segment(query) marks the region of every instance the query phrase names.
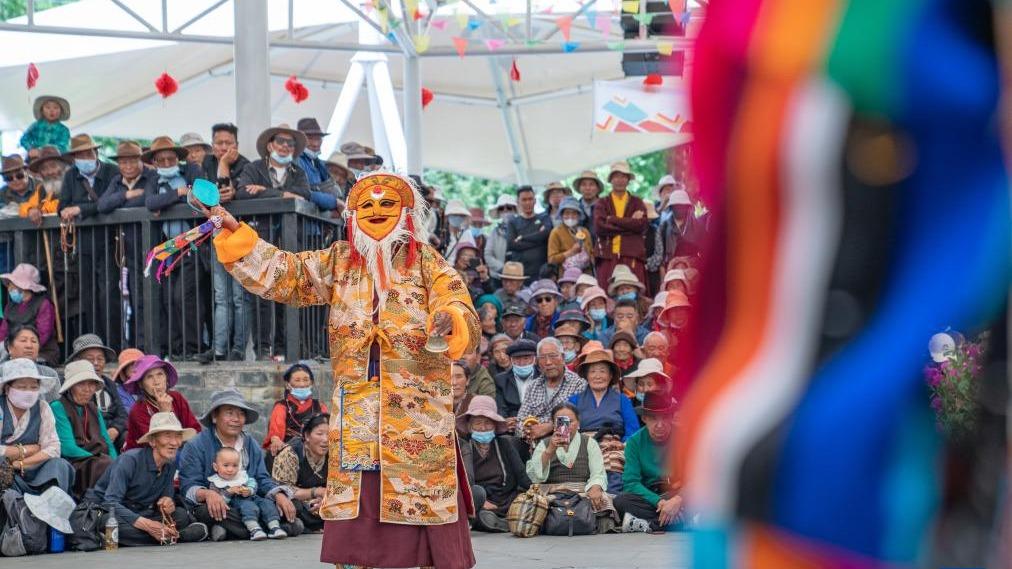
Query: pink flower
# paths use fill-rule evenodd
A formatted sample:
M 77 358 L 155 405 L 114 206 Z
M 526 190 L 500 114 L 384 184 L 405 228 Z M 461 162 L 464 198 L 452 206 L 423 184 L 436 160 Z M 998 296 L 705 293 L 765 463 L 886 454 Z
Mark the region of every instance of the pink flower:
M 940 364 L 941 372 L 945 375 L 950 375 L 953 371 L 953 365 L 951 359 L 947 359 Z
M 965 349 L 966 355 L 971 358 L 975 358 L 979 356 L 981 352 L 979 344 L 972 343 L 967 345 Z
M 931 400 L 930 404 L 932 409 L 936 411 L 939 411 L 942 407 L 942 403 L 939 397 L 932 397 Z
M 925 370 L 925 375 L 928 385 L 932 387 L 936 387 L 941 381 L 943 377 L 941 371 L 937 367 L 933 366 L 928 366 Z

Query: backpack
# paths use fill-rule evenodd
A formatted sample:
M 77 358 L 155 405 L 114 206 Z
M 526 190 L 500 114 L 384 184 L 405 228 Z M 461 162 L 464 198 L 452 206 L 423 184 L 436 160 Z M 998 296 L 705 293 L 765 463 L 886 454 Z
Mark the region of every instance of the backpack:
M 2 496 L 2 507 L 5 519 L 0 537 L 0 555 L 11 557 L 44 553 L 47 547 L 48 533 L 48 526 L 33 515 L 26 505 L 22 494 L 14 489 L 7 489 Z
M 539 534 L 548 510 L 548 499 L 539 492 L 538 484 L 533 484 L 527 491 L 517 496 L 510 506 L 508 511 L 507 518 L 509 529 L 516 537 L 532 537 Z
M 104 530 L 106 521 L 109 514 L 106 509 L 95 503 L 85 501 L 78 504 L 71 514 L 69 521 L 74 532 L 67 536 L 69 548 L 78 551 L 94 551 L 104 547 Z

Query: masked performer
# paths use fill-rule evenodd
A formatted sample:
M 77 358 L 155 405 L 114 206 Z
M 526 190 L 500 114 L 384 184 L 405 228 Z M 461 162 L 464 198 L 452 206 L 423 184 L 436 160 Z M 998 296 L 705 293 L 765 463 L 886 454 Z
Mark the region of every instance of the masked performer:
M 222 217 L 222 229 L 214 241 L 219 260 L 245 288 L 266 299 L 297 306 L 330 304 L 329 338 L 335 385 L 326 492 L 319 504 L 320 515 L 326 521 L 321 560 L 341 567 L 435 567 L 439 569 L 468 569 L 475 563 L 469 537 L 467 516 L 474 507 L 456 446 L 449 362 L 474 349 L 482 333 L 466 287 L 457 273 L 428 243 L 427 204 L 408 178 L 379 172 L 361 178 L 350 191 L 347 202 L 348 241 L 336 242 L 326 251 L 285 252 L 259 238 L 254 230 L 217 207 L 205 213 Z M 424 348 L 429 335 L 445 336 L 450 350 L 436 354 Z

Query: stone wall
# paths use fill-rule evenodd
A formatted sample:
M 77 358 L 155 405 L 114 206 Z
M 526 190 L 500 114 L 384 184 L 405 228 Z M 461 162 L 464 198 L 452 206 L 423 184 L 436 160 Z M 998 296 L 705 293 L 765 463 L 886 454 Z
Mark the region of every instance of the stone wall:
M 257 441 L 262 441 L 267 428 L 270 412 L 275 402 L 281 398 L 284 390 L 283 374 L 288 365 L 269 362 L 223 362 L 207 365 L 201 365 L 185 363 L 176 364 L 180 382 L 176 387 L 187 399 L 194 413 L 199 419 L 206 413 L 213 392 L 233 386 L 255 407 L 261 411 L 260 417 L 256 423 L 247 426 L 247 430 Z M 330 409 L 333 387 L 333 378 L 329 364 L 311 363 L 311 368 L 315 378 L 314 395 Z

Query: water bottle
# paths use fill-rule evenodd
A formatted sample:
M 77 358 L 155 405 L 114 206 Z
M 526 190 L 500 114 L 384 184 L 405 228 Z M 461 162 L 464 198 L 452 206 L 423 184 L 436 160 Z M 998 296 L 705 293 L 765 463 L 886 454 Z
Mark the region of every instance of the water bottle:
M 107 551 L 118 550 L 118 523 L 114 514 L 110 512 L 107 517 L 107 518 L 104 530 L 104 549 Z
M 65 537 L 63 533 L 54 528 L 50 527 L 49 532 L 49 547 L 48 549 L 49 553 L 61 553 L 65 551 Z

